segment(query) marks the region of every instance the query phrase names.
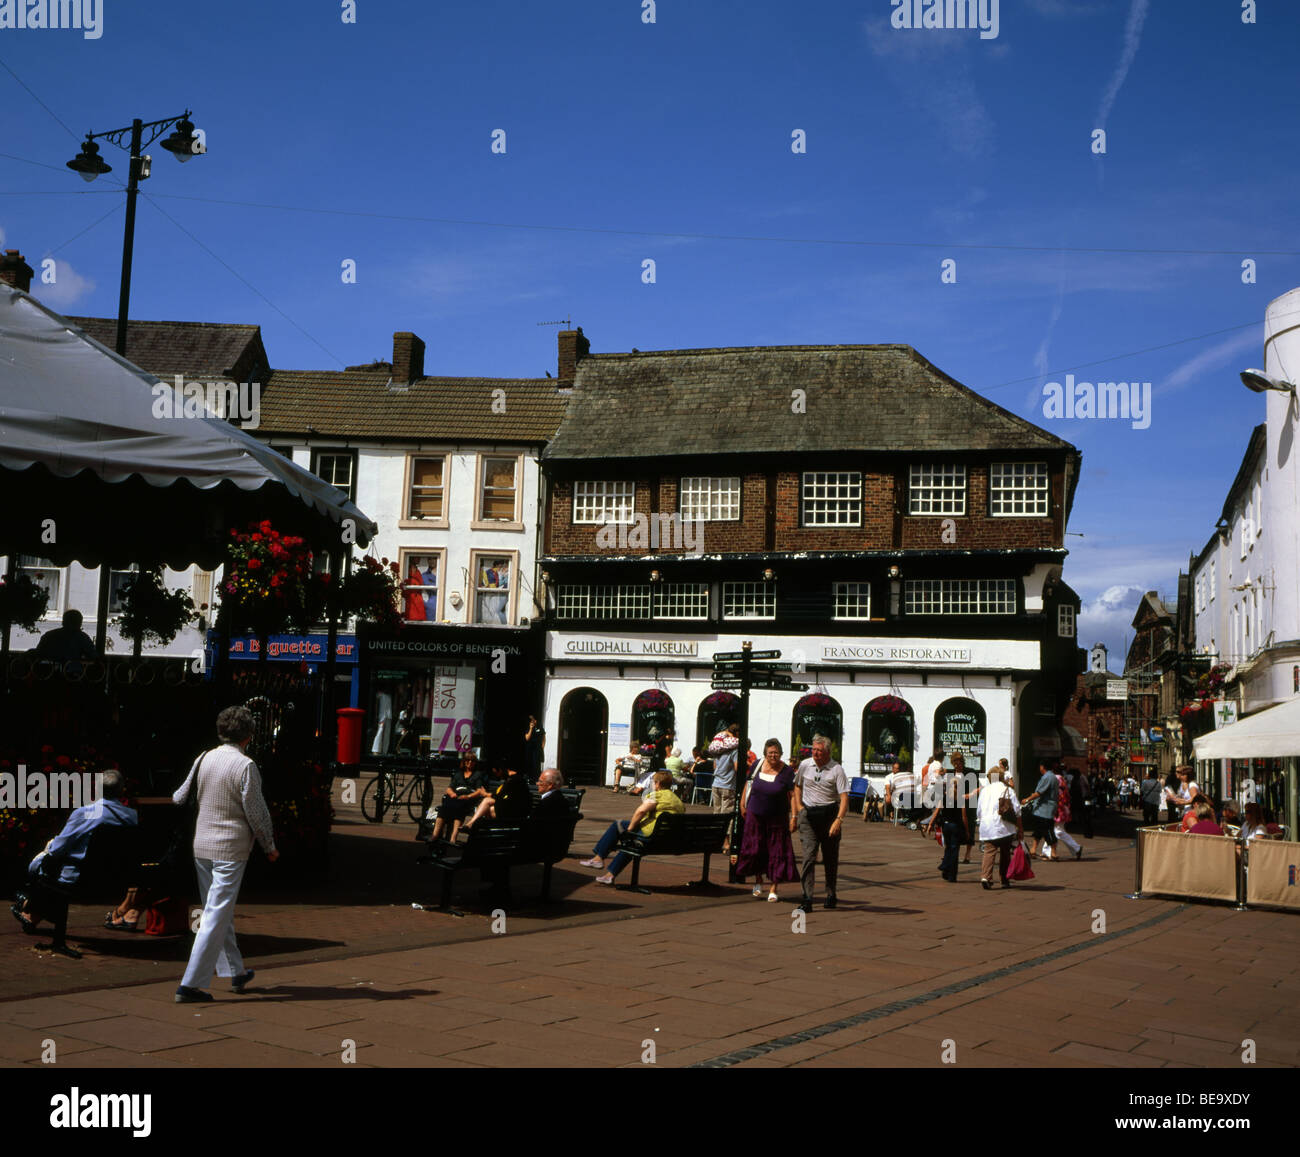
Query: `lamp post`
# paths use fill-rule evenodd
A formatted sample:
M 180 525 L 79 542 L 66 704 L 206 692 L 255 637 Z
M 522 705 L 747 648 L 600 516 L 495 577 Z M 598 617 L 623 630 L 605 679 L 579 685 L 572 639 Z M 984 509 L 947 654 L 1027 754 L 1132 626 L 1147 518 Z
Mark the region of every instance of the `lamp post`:
M 115 349 L 119 356 L 125 356 L 136 208 L 139 181 L 150 177 L 152 160 L 141 151 L 169 129 L 175 129 L 161 144 L 182 163 L 206 151 L 206 142 L 200 130 L 197 134 L 188 109 L 179 116 L 148 122 L 135 118 L 129 126 L 97 133 L 88 133 L 78 155 L 65 164 L 89 183 L 112 169 L 100 156 L 96 138 L 102 138 L 129 153 L 126 211 Z M 105 651 L 110 581 L 109 568 L 105 562 L 100 568 L 96 616 L 96 649 L 101 660 Z

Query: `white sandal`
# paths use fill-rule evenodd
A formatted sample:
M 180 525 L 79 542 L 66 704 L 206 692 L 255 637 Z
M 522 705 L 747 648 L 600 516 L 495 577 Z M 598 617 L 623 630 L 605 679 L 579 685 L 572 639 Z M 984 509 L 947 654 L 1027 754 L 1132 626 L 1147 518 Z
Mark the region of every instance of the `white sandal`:
M 780 897 L 774 892 L 770 892 L 767 897 L 767 902 L 778 902 Z

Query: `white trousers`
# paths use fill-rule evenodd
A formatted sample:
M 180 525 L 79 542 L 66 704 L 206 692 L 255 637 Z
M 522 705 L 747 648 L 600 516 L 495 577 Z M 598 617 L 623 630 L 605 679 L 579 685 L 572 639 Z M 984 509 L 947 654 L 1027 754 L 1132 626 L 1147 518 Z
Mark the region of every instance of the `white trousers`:
M 208 987 L 214 972 L 223 977 L 235 977 L 245 973 L 244 963 L 236 941 L 233 925 L 235 907 L 239 890 L 248 861 L 216 861 L 195 857 L 197 878 L 204 907 L 199 927 L 182 983 L 186 987 L 204 989 Z
M 1068 834 L 1063 825 L 1059 823 L 1054 823 L 1054 833 L 1057 839 L 1062 842 L 1073 851 L 1080 851 L 1080 845 Z M 1050 855 L 1051 848 L 1049 846 L 1044 853 Z

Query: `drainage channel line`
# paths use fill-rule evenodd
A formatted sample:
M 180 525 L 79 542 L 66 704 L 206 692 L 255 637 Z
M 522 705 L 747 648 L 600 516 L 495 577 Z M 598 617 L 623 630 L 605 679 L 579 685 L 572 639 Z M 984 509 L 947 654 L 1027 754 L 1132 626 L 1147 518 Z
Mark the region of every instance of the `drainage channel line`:
M 907 999 L 892 1002 L 822 1025 L 767 1041 L 689 1066 L 693 1068 L 724 1068 L 895 1014 L 980 985 L 1025 971 L 1158 925 L 1184 912 L 1190 905 L 1182 904 L 1131 927 L 1092 937 L 1085 941 L 959 982 L 953 983 Z

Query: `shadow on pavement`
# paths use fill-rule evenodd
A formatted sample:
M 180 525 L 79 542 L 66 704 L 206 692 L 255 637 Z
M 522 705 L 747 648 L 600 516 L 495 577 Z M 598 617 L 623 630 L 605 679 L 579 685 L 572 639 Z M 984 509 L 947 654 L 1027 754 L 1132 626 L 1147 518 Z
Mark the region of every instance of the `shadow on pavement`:
M 269 987 L 249 988 L 244 1003 L 282 1003 L 305 1000 L 348 1000 L 361 998 L 379 1001 L 416 999 L 422 997 L 435 997 L 441 995 L 441 989 L 412 989 L 390 990 L 375 989 L 362 985 L 351 987 L 300 986 L 278 985 Z

